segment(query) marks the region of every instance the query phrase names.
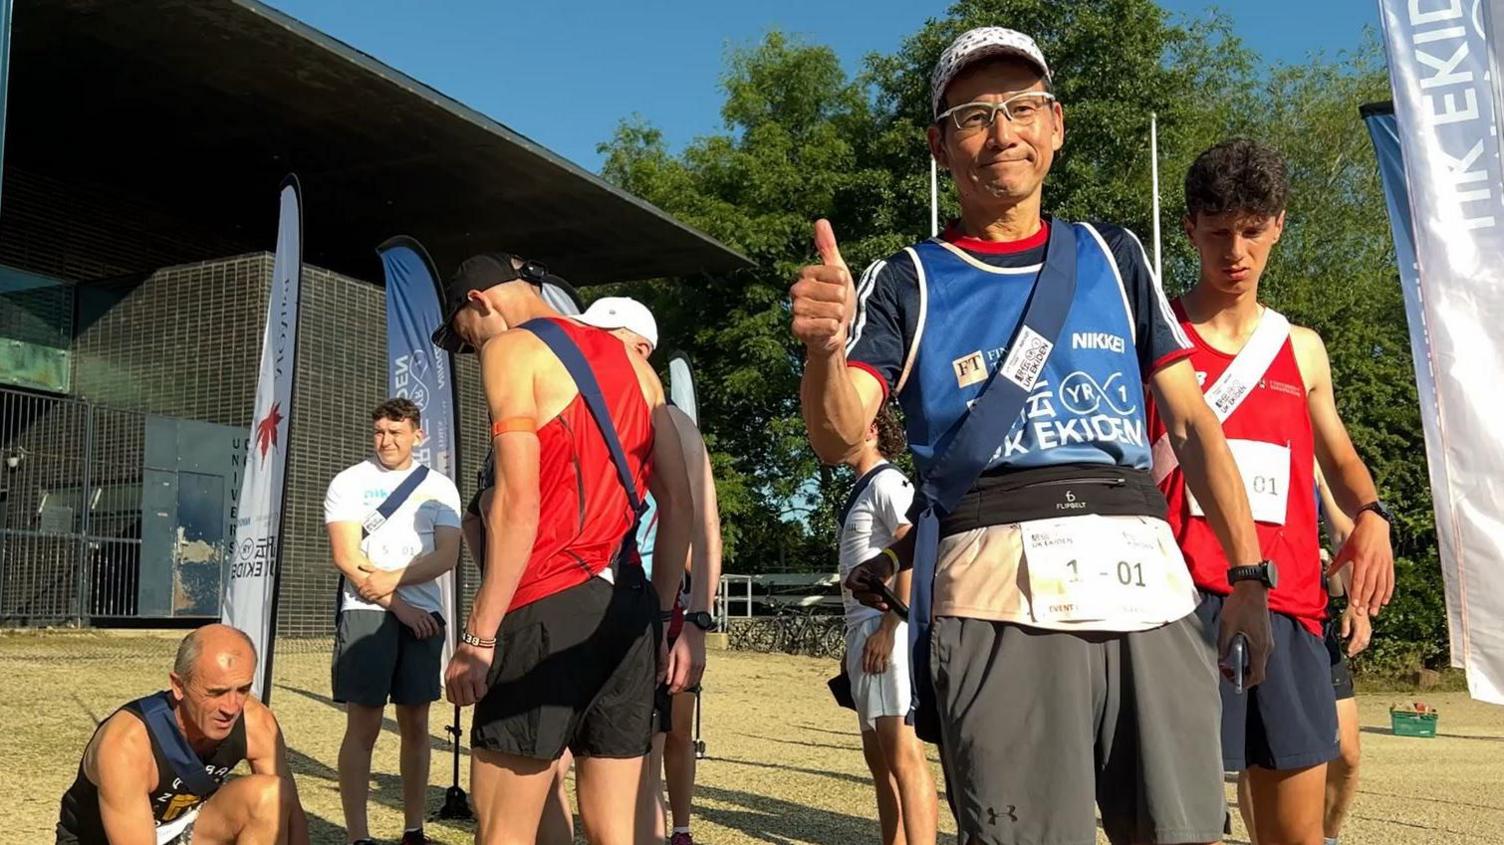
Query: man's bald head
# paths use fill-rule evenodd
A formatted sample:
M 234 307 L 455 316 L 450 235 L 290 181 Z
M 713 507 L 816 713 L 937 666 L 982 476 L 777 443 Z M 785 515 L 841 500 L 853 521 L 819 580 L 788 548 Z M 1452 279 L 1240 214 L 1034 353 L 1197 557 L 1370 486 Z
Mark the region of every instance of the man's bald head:
M 173 670 L 174 674 L 185 681 L 204 665 L 201 661 L 208 660 L 211 665 L 220 664 L 227 668 L 244 663 L 254 666 L 256 659 L 254 644 L 244 632 L 227 625 L 215 623 L 194 630 L 182 640 L 178 649 Z

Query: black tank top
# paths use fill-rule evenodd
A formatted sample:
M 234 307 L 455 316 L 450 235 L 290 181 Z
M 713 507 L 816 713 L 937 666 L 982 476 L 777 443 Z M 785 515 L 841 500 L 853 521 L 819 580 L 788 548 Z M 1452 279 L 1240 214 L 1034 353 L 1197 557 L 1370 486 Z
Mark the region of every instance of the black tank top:
M 100 814 L 97 786 L 87 778 L 81 758 L 75 781 L 62 798 L 57 834 L 59 843 L 79 843 L 83 845 L 109 845 Z M 149 791 L 154 821 L 157 827 L 173 822 L 203 803 L 212 795 L 196 795 L 178 777 L 156 738 L 147 730 L 159 778 Z M 227 738 L 203 759 L 205 770 L 218 788 L 247 753 L 245 717 L 243 711 Z M 142 713 L 142 698 L 123 705 L 120 709 L 130 712 L 145 723 Z M 170 692 L 162 691 L 146 698 L 161 697 L 171 704 Z

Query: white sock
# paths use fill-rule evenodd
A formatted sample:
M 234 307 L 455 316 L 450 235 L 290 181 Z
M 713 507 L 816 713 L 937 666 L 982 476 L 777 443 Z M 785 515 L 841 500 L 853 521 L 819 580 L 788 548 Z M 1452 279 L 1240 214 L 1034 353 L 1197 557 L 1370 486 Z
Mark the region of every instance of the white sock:
M 1336 837 L 1324 837 L 1324 845 L 1339 845 L 1338 838 Z
M 691 832 L 689 826 L 682 826 L 684 827 L 675 826 L 672 830 L 672 834 L 687 833 Z

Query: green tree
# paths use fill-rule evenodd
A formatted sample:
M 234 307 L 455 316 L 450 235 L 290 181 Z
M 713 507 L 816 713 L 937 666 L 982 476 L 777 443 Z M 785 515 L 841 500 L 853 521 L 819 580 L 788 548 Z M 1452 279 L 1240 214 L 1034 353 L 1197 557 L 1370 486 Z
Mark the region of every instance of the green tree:
M 1152 215 L 1148 116 L 1159 116 L 1166 286 L 1173 294 L 1195 282 L 1196 260 L 1181 231 L 1183 174 L 1196 154 L 1222 138 L 1244 134 L 1277 145 L 1291 162 L 1293 190 L 1287 232 L 1266 275 L 1266 298 L 1296 321 L 1320 330 L 1331 352 L 1340 410 L 1386 496 L 1398 509 L 1399 597 L 1379 621 L 1378 657 L 1438 660 L 1446 645 L 1425 462 L 1403 308 L 1373 156 L 1356 105 L 1388 93 L 1379 50 L 1371 35 L 1351 53 L 1294 67 L 1264 67 L 1217 17 L 1191 24 L 1177 22 L 1150 0 L 962 0 L 907 39 L 895 54 L 870 56 L 860 77 L 847 77 L 832 51 L 775 33 L 729 54 L 722 132 L 698 139 L 677 155 L 669 152 L 660 134 L 642 119 L 627 121 L 606 145 L 605 177 L 747 254 L 758 267 L 729 277 L 672 280 L 631 286 L 658 314 L 664 337 L 689 351 L 698 367 L 703 423 L 712 447 L 725 517 L 729 570 L 751 572 L 784 566 L 808 569 L 833 568 L 834 512 L 846 491 L 847 475 L 818 466 L 805 441 L 796 395 L 802 355 L 789 333 L 786 288 L 799 266 L 813 260 L 809 226 L 816 217 L 830 217 L 848 262 L 856 269 L 928 234 L 928 72 L 946 43 L 968 27 L 1002 22 L 1034 35 L 1050 60 L 1066 116 L 1067 142 L 1046 186 L 1046 209 L 1067 218 L 1100 219 L 1127 225 L 1149 243 Z M 955 203 L 946 185 L 942 202 L 951 214 Z
M 667 153 L 660 133 L 640 121 L 624 123 L 605 150 L 604 176 L 748 255 L 759 269 L 723 278 L 703 278 L 646 284 L 632 289 L 655 309 L 664 336 L 685 347 L 696 362 L 704 428 L 712 445 L 720 487 L 728 557 L 739 571 L 756 571 L 787 564 L 817 570 L 833 566 L 829 509 L 820 505 L 835 494 L 834 473 L 820 470 L 806 444 L 797 399 L 801 357 L 789 332 L 785 290 L 797 267 L 809 260 L 812 219 L 826 214 L 849 184 L 884 175 L 862 172 L 852 142 L 872 121 L 869 97 L 845 74 L 831 49 L 803 45 L 774 32 L 756 47 L 732 52 L 725 80 L 724 133 L 700 138 L 678 157 Z
M 1371 142 L 1356 110 L 1360 104 L 1388 98 L 1390 89 L 1381 48 L 1370 33 L 1354 52 L 1273 71 L 1252 113 L 1258 120 L 1246 130 L 1283 151 L 1289 163 L 1293 187 L 1285 232 L 1260 287 L 1265 300 L 1297 322 L 1320 332 L 1330 353 L 1337 404 L 1356 446 L 1399 519 L 1391 532 L 1396 548 L 1397 589 L 1394 603 L 1375 622 L 1375 642 L 1367 661 L 1392 669 L 1411 663 L 1444 664 L 1447 632 L 1432 505 L 1407 324 L 1391 235 Z

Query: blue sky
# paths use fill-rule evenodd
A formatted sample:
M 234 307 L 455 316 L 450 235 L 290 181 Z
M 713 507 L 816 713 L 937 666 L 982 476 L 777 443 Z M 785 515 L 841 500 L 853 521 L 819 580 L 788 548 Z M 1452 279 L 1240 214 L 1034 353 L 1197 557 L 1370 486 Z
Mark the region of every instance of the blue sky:
M 928 18 L 943 15 L 948 3 L 922 0 L 867 0 L 859 5 L 841 0 L 755 0 L 751 2 L 712 2 L 680 0 L 580 0 L 567 4 L 457 0 L 435 3 L 416 0 L 268 0 L 274 6 L 485 113 L 591 171 L 600 167 L 596 146 L 609 138 L 622 118 L 637 114 L 661 129 L 673 148 L 721 128 L 719 84 L 726 48 L 753 43 L 770 29 L 780 29 L 835 49 L 849 70 L 856 71 L 867 52 L 891 52 Z M 1300 61 L 1317 51 L 1331 53 L 1358 44 L 1363 26 L 1377 26 L 1377 0 L 1248 0 L 1224 4 L 1245 41 L 1271 61 Z M 1209 4 L 1200 0 L 1160 0 L 1169 10 L 1190 15 L 1205 14 Z

